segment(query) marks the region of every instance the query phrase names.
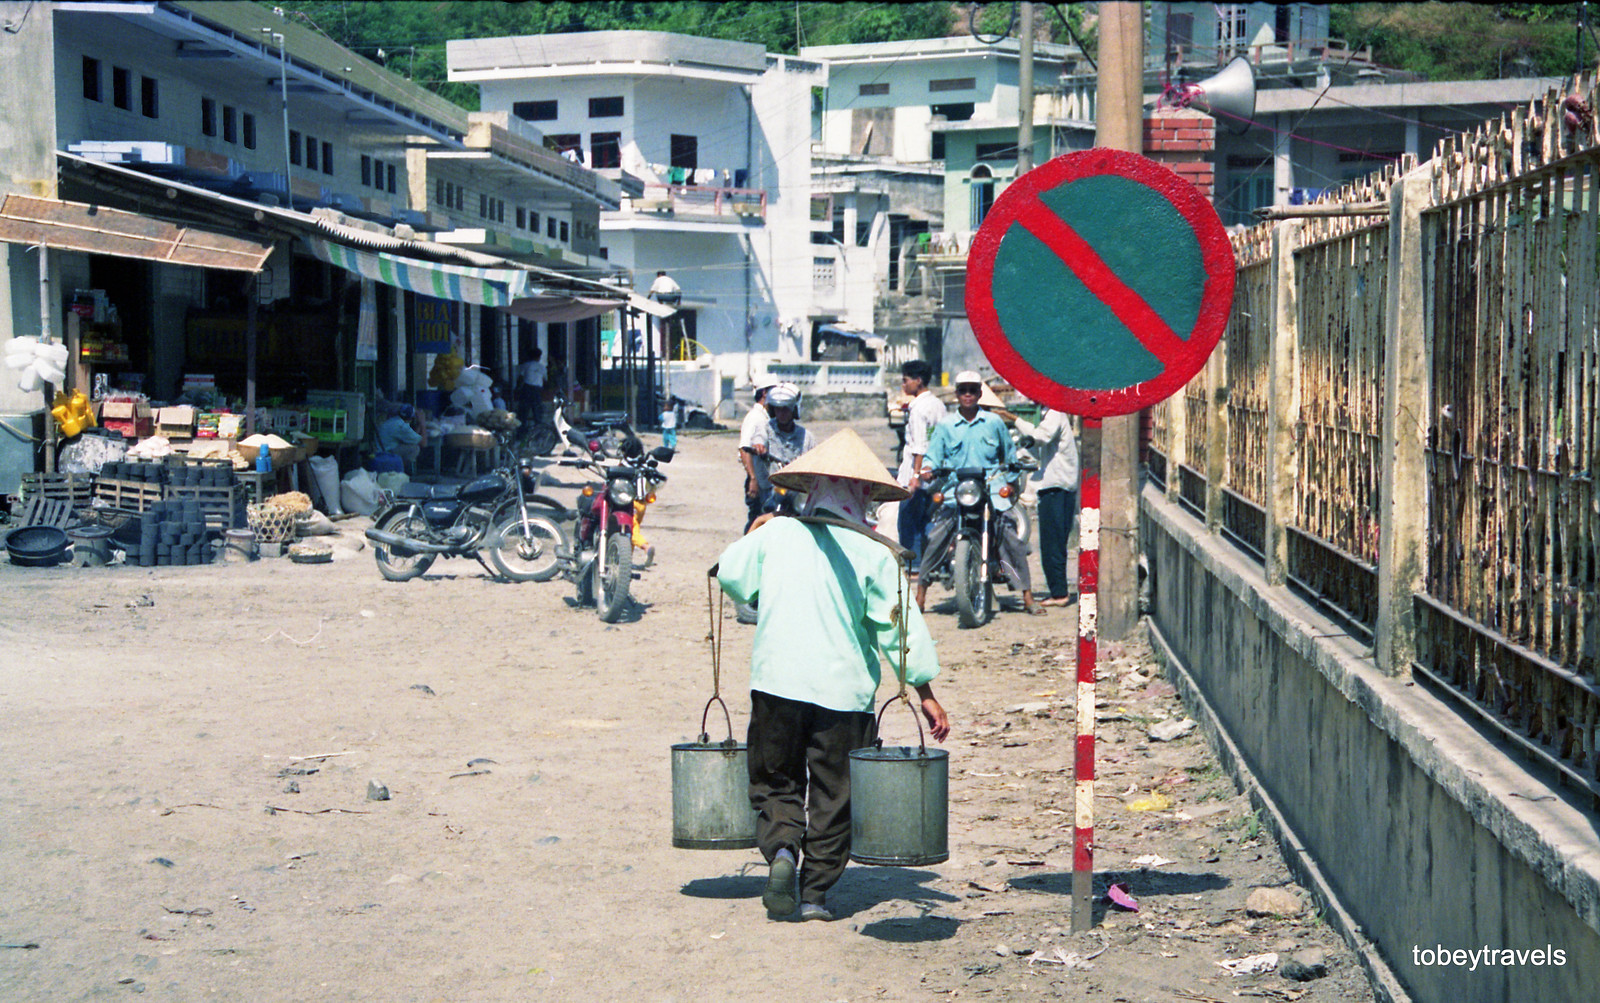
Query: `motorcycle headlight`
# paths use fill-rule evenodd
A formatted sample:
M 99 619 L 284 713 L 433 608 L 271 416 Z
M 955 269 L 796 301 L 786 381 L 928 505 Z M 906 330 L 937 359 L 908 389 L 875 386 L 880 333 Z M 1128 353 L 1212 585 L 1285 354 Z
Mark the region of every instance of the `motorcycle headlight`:
M 955 490 L 955 497 L 958 504 L 963 507 L 970 507 L 979 505 L 982 501 L 983 493 L 982 485 L 976 481 L 967 480 L 958 483 Z
M 608 489 L 610 499 L 613 504 L 619 506 L 628 506 L 632 504 L 635 498 L 635 488 L 632 478 L 615 478 L 610 481 Z

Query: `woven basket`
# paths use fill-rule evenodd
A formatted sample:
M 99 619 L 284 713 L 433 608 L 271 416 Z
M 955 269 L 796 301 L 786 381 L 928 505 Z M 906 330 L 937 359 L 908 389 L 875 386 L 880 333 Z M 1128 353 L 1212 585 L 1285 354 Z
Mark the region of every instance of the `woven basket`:
M 293 510 L 269 502 L 247 504 L 247 525 L 255 532 L 257 540 L 263 543 L 282 543 L 293 539 L 295 530 L 295 514 Z
M 292 513 L 299 514 L 310 511 L 313 506 L 310 497 L 302 492 L 287 492 L 274 495 L 267 499 L 266 504 L 273 505 L 287 509 Z
M 294 563 L 326 563 L 331 562 L 333 555 L 331 546 L 321 543 L 314 543 L 298 542 L 289 546 L 288 555 Z

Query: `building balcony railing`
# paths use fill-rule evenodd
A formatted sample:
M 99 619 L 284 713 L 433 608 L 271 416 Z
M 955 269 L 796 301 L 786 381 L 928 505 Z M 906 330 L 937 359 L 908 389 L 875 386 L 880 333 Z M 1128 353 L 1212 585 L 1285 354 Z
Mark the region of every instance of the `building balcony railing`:
M 642 196 L 624 201 L 624 210 L 641 216 L 652 215 L 700 221 L 723 221 L 731 223 L 764 222 L 766 218 L 767 196 L 766 190 L 688 185 L 646 184 Z

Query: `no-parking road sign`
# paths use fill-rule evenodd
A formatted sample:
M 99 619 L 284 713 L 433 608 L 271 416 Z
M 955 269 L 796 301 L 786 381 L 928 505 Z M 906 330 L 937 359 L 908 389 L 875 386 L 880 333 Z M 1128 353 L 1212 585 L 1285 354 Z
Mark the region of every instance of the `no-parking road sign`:
M 1211 204 L 1191 184 L 1152 160 L 1124 151 L 1097 149 L 1058 157 L 1019 177 L 995 202 L 973 240 L 968 259 L 966 308 L 977 339 L 996 371 L 1027 396 L 1056 409 L 1096 419 L 1132 413 L 1175 393 L 1201 369 L 1227 325 L 1235 282 L 1234 256 L 1228 236 Z

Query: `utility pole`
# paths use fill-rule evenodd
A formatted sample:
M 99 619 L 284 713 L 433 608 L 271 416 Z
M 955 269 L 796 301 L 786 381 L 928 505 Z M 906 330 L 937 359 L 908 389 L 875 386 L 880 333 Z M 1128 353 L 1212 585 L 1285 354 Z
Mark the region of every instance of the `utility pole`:
M 1115 641 L 1130 634 L 1138 622 L 1137 539 L 1137 508 L 1139 485 L 1139 414 L 1103 420 L 1102 496 L 1098 625 L 1098 637 Z M 1143 4 L 1135 2 L 1108 2 L 1100 4 L 1100 39 L 1097 90 L 1096 146 L 1143 153 Z
M 1019 2 L 1019 94 L 1018 99 L 1019 117 L 1016 164 L 1015 173 L 1019 177 L 1033 168 L 1033 125 L 1034 79 L 1033 57 L 1034 41 L 1034 15 L 1033 4 L 1027 0 Z

